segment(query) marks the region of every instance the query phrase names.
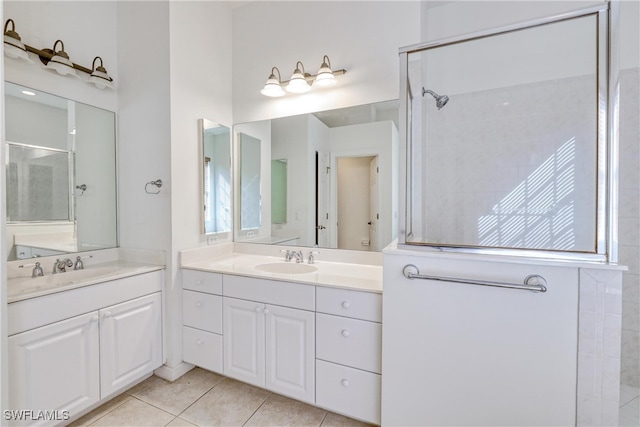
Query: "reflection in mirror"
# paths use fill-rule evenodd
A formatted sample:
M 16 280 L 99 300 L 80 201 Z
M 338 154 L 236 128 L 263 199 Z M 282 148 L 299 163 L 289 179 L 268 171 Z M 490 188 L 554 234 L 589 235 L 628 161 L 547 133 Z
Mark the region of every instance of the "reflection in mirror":
M 271 188 L 263 188 L 262 199 L 245 193 L 245 186 L 241 186 L 238 198 L 240 205 L 253 198 L 254 207 L 262 216 L 262 228 L 250 233 L 235 230 L 235 241 L 372 251 L 380 251 L 397 237 L 397 203 L 398 101 L 388 101 L 379 103 L 257 122 L 234 125 L 234 134 L 241 138 L 243 133 L 259 134 L 262 142 L 262 156 L 270 156 L 262 162 L 261 179 L 263 183 L 271 183 Z
M 117 247 L 115 113 L 6 82 L 5 87 L 5 144 L 6 154 L 7 251 L 9 260 Z
M 251 230 L 260 229 L 261 223 L 261 141 L 253 136 L 242 133 L 238 135 L 239 141 L 240 163 L 240 176 L 241 200 L 240 213 L 241 211 L 240 226 L 241 230 Z
M 211 234 L 231 232 L 231 215 L 230 211 L 231 199 L 230 144 L 230 132 L 229 128 L 205 119 L 200 119 L 199 122 L 202 141 L 203 165 L 202 175 L 203 189 L 203 220 L 204 234 Z
M 286 224 L 287 204 L 287 160 L 285 159 L 271 160 L 271 218 L 273 224 Z
M 71 192 L 70 187 L 72 178 L 70 166 L 72 162 L 72 152 L 66 151 L 15 143 L 8 143 L 7 159 L 7 187 L 13 189 L 7 198 L 7 221 L 11 222 L 20 221 L 71 221 L 73 217 L 72 213 Z

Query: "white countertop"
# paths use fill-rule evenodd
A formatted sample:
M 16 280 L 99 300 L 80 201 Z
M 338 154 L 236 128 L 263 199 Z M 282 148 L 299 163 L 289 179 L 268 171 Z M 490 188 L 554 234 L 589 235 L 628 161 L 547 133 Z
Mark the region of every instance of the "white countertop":
M 317 267 L 316 271 L 308 273 L 292 274 L 264 272 L 255 268 L 262 264 L 283 263 L 283 257 L 237 253 L 232 253 L 208 259 L 183 262 L 181 268 L 228 274 L 283 281 L 358 290 L 381 293 L 382 289 L 383 273 L 382 266 L 362 264 L 335 262 L 316 260 L 313 266 Z
M 144 263 L 130 262 L 117 260 L 93 265 L 82 270 L 70 271 L 64 273 L 50 274 L 40 277 L 16 277 L 7 279 L 8 303 L 16 302 L 21 300 L 38 297 L 49 294 L 64 291 L 108 281 L 164 269 L 164 266 Z

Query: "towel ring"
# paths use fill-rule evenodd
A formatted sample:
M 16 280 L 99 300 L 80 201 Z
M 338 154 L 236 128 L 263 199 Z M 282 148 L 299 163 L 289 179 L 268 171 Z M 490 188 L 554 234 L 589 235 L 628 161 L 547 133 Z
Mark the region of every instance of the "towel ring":
M 158 194 L 163 184 L 161 179 L 156 179 L 158 180 L 147 182 L 145 185 L 145 192 L 148 194 Z M 152 185 L 156 187 L 157 187 L 157 191 L 149 191 L 149 186 Z

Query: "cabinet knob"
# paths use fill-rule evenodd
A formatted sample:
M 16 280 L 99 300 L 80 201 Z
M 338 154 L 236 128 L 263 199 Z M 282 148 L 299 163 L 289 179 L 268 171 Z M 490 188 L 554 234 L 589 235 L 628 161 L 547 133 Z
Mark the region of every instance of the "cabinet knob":
M 350 306 L 350 302 L 348 301 L 343 301 L 341 304 L 341 305 L 344 309 L 348 309 Z
M 202 339 L 198 339 L 196 342 L 197 345 L 199 346 L 203 344 L 203 340 Z
M 342 379 L 341 382 L 342 386 L 345 387 L 349 387 L 350 383 L 348 379 Z
M 196 307 L 198 307 L 198 308 L 202 307 L 203 304 L 202 301 L 197 301 L 196 303 Z
M 94 323 L 99 321 L 99 316 L 95 315 L 97 316 L 93 316 L 91 319 L 91 322 L 95 322 Z
M 264 309 L 264 314 L 268 314 L 269 313 L 269 309 L 264 308 L 266 309 Z
M 262 308 L 260 307 L 256 307 L 255 310 L 258 314 L 259 313 L 262 311 Z
M 195 281 L 195 284 L 198 285 L 202 285 L 203 281 L 200 279 L 199 279 Z
M 112 313 L 110 311 L 106 311 L 104 314 L 104 317 L 107 318 L 112 316 Z
M 351 334 L 350 333 L 348 329 L 343 329 L 341 332 L 342 336 L 347 337 Z

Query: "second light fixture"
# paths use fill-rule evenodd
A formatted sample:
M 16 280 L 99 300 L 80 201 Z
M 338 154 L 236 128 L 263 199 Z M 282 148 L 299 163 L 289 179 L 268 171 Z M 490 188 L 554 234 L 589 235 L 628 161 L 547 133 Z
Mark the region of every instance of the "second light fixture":
M 295 93 L 304 93 L 309 91 L 312 87 L 327 87 L 335 85 L 335 76 L 345 74 L 347 70 L 343 69 L 333 71 L 328 56 L 324 55 L 322 64 L 317 74 L 313 75 L 306 73 L 304 66 L 301 61 L 296 62 L 296 67 L 289 81 L 282 81 L 279 69 L 277 67 L 273 67 L 270 75 L 264 87 L 261 91 L 263 95 L 271 97 L 277 97 L 285 95 L 284 86 L 288 92 Z

